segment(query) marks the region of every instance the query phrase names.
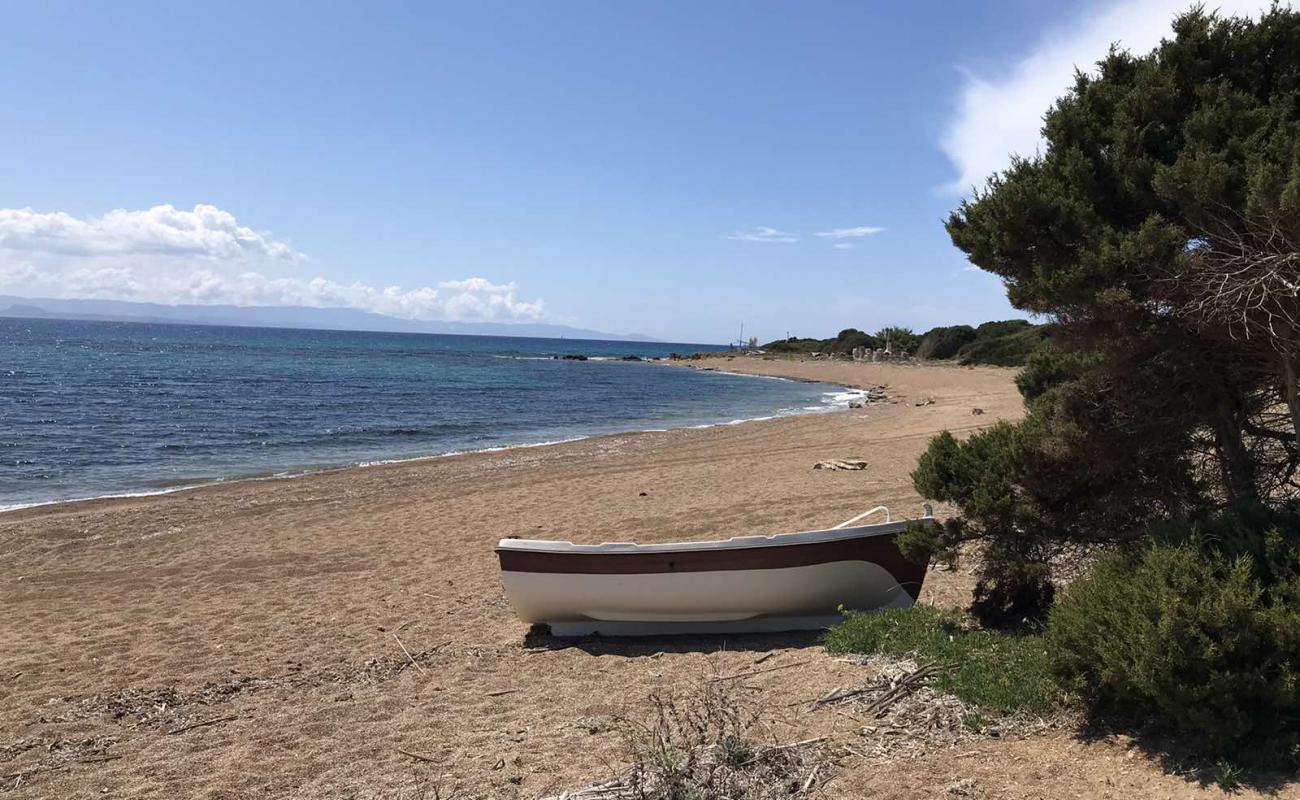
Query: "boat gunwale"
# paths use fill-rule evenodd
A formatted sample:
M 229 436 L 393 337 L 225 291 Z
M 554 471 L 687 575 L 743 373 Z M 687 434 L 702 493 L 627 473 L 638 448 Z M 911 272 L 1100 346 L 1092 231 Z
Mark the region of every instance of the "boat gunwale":
M 910 524 L 919 523 L 936 524 L 935 517 L 922 517 L 847 528 L 832 528 L 779 534 L 742 536 L 719 540 L 643 544 L 620 542 L 607 542 L 599 544 L 575 544 L 569 541 L 507 538 L 499 540 L 495 552 L 543 553 L 573 555 L 647 555 L 690 552 L 713 552 L 733 550 L 776 548 L 859 539 L 864 539 L 898 534 Z

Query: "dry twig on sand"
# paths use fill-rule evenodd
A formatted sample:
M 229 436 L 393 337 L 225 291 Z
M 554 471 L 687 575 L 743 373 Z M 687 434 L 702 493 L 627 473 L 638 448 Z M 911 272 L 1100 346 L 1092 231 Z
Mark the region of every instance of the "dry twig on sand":
M 878 696 L 867 705 L 865 711 L 878 717 L 883 716 L 894 702 L 920 688 L 926 681 L 942 672 L 944 668 L 937 664 L 926 664 L 891 681 L 886 691 Z M 838 689 L 813 702 L 812 709 L 841 703 L 868 693 L 877 692 L 883 687 L 877 682 L 873 682 L 851 689 Z
M 426 670 L 418 663 L 405 646 L 400 638 L 393 632 L 393 638 L 395 639 L 402 651 L 407 657 L 412 665 L 414 665 L 422 674 L 427 674 Z
M 177 735 L 198 728 L 205 727 L 239 719 L 234 715 L 230 715 L 197 722 L 167 731 L 168 735 Z
M 437 759 L 416 753 L 400 748 L 395 748 L 396 752 L 422 762 L 431 763 L 438 763 Z
M 806 795 L 825 783 L 834 766 L 833 753 L 826 736 L 782 744 L 761 744 L 752 738 L 763 725 L 757 708 L 740 698 L 734 684 L 712 679 L 703 680 L 689 696 L 652 695 L 653 714 L 645 721 L 621 720 L 632 766 L 627 772 L 611 780 L 552 796 L 545 800 L 639 800 L 677 797 L 773 799 Z
M 727 675 L 715 676 L 710 679 L 712 681 L 724 681 L 756 675 L 803 665 L 811 662 L 811 658 L 799 661 L 756 670 L 751 670 Z

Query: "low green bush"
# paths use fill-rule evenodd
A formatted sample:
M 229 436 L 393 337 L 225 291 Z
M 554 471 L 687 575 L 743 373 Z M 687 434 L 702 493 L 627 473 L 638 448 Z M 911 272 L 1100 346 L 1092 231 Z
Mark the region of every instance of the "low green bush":
M 1063 697 L 1052 681 L 1044 639 L 1038 635 L 1020 635 L 969 628 L 957 614 L 922 605 L 909 608 L 850 614 L 847 620 L 828 631 L 825 641 L 827 648 L 834 653 L 879 653 L 913 658 L 920 662 L 935 662 L 947 667 L 936 680 L 937 688 L 983 708 L 1002 713 L 1027 712 L 1037 714 L 1049 713 L 1060 706 Z
M 1110 556 L 1062 592 L 1051 611 L 1046 633 L 1052 672 L 1062 687 L 1080 698 L 1095 718 L 1137 725 L 1152 724 L 1181 738 L 1201 754 L 1240 762 L 1297 764 L 1300 742 L 1300 559 L 1294 537 L 1274 523 L 1259 527 L 1260 520 L 1227 515 L 1205 523 L 1171 526 L 1160 541 L 1135 554 Z
M 1033 324 L 1023 319 L 985 323 L 976 328 L 974 340 L 961 347 L 957 355 L 961 365 L 974 365 L 1019 366 L 1025 364 L 1033 354 L 1050 345 L 1051 326 Z
M 776 340 L 760 346 L 764 351 L 776 353 L 809 353 L 820 352 L 827 348 L 829 340 L 792 337 L 786 339 Z
M 975 328 L 968 325 L 959 325 L 934 328 L 924 334 L 916 353 L 919 359 L 936 360 L 953 358 L 963 346 L 975 340 L 976 336 Z
M 914 487 L 924 497 L 954 505 L 960 512 L 924 536 L 907 531 L 900 541 L 909 557 L 919 561 L 928 547 L 936 560 L 951 561 L 965 542 L 978 541 L 982 546 L 971 611 L 982 626 L 991 628 L 1016 629 L 1040 625 L 1044 620 L 1054 592 L 1049 564 L 1054 548 L 1050 537 L 1057 532 L 1044 519 L 1028 488 L 1039 477 L 1022 466 L 1038 444 L 1039 430 L 1027 422 L 1013 423 L 1002 421 L 961 441 L 946 431 L 932 439 L 912 475 Z

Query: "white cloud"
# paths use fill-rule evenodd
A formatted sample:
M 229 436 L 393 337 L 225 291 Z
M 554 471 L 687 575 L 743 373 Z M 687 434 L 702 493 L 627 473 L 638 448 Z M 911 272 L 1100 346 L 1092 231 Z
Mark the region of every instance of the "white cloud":
M 307 260 L 305 255 L 266 234 L 239 225 L 232 213 L 201 204 L 192 211 L 180 211 L 166 204 L 143 211 L 115 210 L 101 217 L 77 218 L 62 212 L 40 213 L 27 209 L 0 209 L 0 292 L 31 296 L 115 299 L 173 304 L 288 305 L 318 307 L 347 307 L 411 319 L 488 320 L 531 320 L 543 316 L 544 302 L 518 300 L 515 283 L 497 284 L 480 277 L 443 281 L 433 286 L 409 288 L 348 283 L 294 273 Z
M 967 82 L 957 101 L 956 112 L 941 140 L 941 147 L 959 173 L 944 189 L 957 195 L 983 185 L 987 177 L 1009 166 L 1011 153 L 1030 158 L 1042 149 L 1041 127 L 1044 113 L 1072 85 L 1075 67 L 1091 72 L 1113 42 L 1135 53 L 1147 53 L 1170 35 L 1173 18 L 1191 7 L 1190 0 L 1128 0 L 1124 2 L 1099 3 L 1084 16 L 1044 36 L 1035 49 L 1012 66 L 1008 73 L 995 79 L 967 73 Z M 1270 0 L 1212 0 L 1206 7 L 1223 15 L 1255 16 L 1270 5 Z
M 799 237 L 793 233 L 785 232 L 769 227 L 761 226 L 750 231 L 737 231 L 726 238 L 739 241 L 789 243 L 798 241 Z
M 817 232 L 815 236 L 835 239 L 854 238 L 859 238 L 874 235 L 884 231 L 884 227 L 866 226 L 858 226 L 860 227 L 840 228 Z
M 848 242 L 838 242 L 831 245 L 832 249 L 837 249 L 844 250 L 853 249 L 857 246 L 855 244 Z
M 290 261 L 304 260 L 304 256 L 285 243 L 238 224 L 233 214 L 210 205 L 199 204 L 191 211 L 180 210 L 170 205 L 159 205 L 143 211 L 114 210 L 100 217 L 77 218 L 63 212 L 40 213 L 30 208 L 0 209 L 0 248 L 13 251 L 70 256 L 146 255 L 163 254 L 222 259 L 261 257 Z

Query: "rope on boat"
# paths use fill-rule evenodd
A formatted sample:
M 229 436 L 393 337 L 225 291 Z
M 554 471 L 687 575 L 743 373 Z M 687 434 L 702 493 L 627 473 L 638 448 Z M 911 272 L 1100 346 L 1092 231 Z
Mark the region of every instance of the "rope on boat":
M 871 515 L 881 511 L 885 512 L 885 523 L 891 522 L 892 518 L 888 508 L 884 505 L 875 507 L 833 527 L 831 530 L 841 529 L 849 526 Z M 922 519 L 929 519 L 933 517 L 933 508 L 928 502 L 923 505 L 924 513 Z
M 885 522 L 888 523 L 892 521 L 891 515 L 887 507 L 882 505 L 873 508 L 869 510 L 835 526 L 832 530 L 844 528 L 869 516 L 878 512 L 883 511 L 886 517 Z

